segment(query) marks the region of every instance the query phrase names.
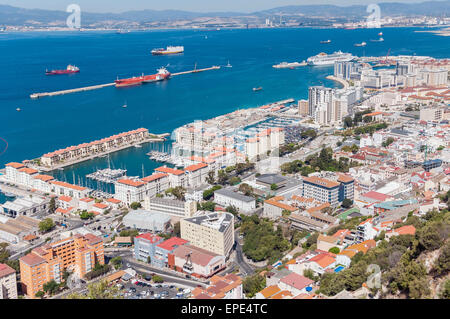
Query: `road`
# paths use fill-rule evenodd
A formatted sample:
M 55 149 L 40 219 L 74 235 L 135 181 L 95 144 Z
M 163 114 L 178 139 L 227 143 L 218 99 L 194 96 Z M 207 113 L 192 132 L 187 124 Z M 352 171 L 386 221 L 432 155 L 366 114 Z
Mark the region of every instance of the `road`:
M 250 275 L 254 273 L 254 271 L 252 267 L 246 263 L 243 255 L 242 248 L 239 242 L 239 232 L 237 229 L 235 232 L 235 242 L 236 262 L 237 262 L 241 269 L 241 273 L 245 276 Z

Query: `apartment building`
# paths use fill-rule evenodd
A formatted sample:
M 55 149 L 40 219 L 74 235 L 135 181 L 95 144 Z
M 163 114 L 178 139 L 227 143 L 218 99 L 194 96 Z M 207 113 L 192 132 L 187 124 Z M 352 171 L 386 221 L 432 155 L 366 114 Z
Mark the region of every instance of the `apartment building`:
M 209 166 L 205 163 L 197 163 L 199 164 L 188 165 L 190 166 L 185 167 L 186 176 L 187 180 L 187 184 L 191 187 L 195 187 L 204 184 L 206 181 L 206 179 L 210 170 Z
M 0 263 L 0 299 L 18 299 L 17 290 L 16 271 L 8 265 Z
M 146 191 L 145 182 L 139 180 L 125 179 L 118 179 L 115 184 L 115 191 L 114 198 L 119 200 L 128 205 L 134 202 L 140 202 L 144 200 Z
M 350 199 L 354 199 L 354 179 L 344 174 L 341 174 L 334 177 L 334 180 L 329 179 L 316 176 L 303 177 L 303 196 L 309 198 L 313 198 L 321 202 L 328 202 L 332 206 L 336 206 L 346 198 Z
M 83 236 L 78 234 L 53 243 L 49 243 L 33 249 L 30 253 L 20 258 L 20 272 L 22 285 L 22 289 L 27 296 L 31 298 L 35 298 L 35 294 L 39 291 L 43 290 L 43 285 L 54 279 L 57 283 L 61 282 L 64 270 L 72 271 L 80 278 L 82 278 L 95 267 L 95 264 L 104 264 L 104 248 L 102 239 L 92 234 L 87 234 Z
M 224 207 L 233 206 L 242 212 L 249 212 L 256 208 L 256 202 L 254 198 L 249 196 L 244 195 L 229 189 L 223 188 L 225 189 L 220 189 L 214 192 L 214 202 Z
M 197 206 L 196 202 L 192 201 L 182 201 L 173 199 L 161 198 L 152 198 L 146 197 L 144 201 L 144 208 L 149 211 L 154 212 L 160 213 L 183 218 L 193 216 L 197 210 Z
M 146 262 L 151 261 L 149 262 L 153 263 L 153 257 L 155 254 L 155 247 L 165 240 L 159 236 L 148 233 L 144 233 L 139 235 L 134 238 L 134 258 L 141 261 Z
M 128 145 L 145 140 L 149 134 L 147 129 L 143 128 L 141 128 L 131 131 L 122 133 L 88 143 L 84 143 L 76 146 L 72 146 L 42 155 L 41 160 L 42 165 L 50 167 L 54 165 L 68 161 L 73 161 L 88 156 L 109 151 Z
M 155 173 L 156 172 L 168 174 L 169 180 L 169 187 L 173 187 L 172 188 L 180 186 L 182 187 L 186 187 L 187 185 L 187 180 L 185 171 L 168 167 L 167 166 L 163 166 L 155 169 Z
M 234 243 L 234 216 L 229 213 L 205 213 L 205 214 L 180 220 L 181 234 L 181 238 L 188 241 L 195 246 L 215 253 L 219 255 L 228 256 Z

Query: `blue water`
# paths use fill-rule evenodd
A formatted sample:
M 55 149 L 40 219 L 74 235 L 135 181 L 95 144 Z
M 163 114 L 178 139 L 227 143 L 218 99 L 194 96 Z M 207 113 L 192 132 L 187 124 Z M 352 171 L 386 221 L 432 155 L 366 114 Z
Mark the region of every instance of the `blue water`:
M 12 33 L 0 34 L 0 67 L 2 74 L 0 81 L 0 167 L 9 162 L 35 158 L 53 150 L 109 136 L 124 131 L 145 127 L 155 133 L 170 133 L 177 127 L 197 119 L 206 119 L 241 108 L 252 107 L 287 98 L 306 98 L 308 86 L 320 84 L 331 86 L 337 85 L 323 78 L 333 72 L 332 67 L 305 67 L 294 70 L 274 70 L 271 65 L 284 61 L 301 61 L 322 51 L 330 53 L 339 49 L 358 55 L 385 55 L 390 47 L 392 55 L 413 54 L 443 57 L 450 52 L 450 42 L 447 38 L 425 33 L 415 33 L 413 28 L 381 29 L 386 42 L 372 43 L 380 29 L 341 30 L 331 29 L 292 29 L 134 32 L 127 34 L 116 34 L 112 32 L 92 32 Z M 226 64 L 229 59 L 232 68 L 174 77 L 168 81 L 125 89 L 109 88 L 36 100 L 30 100 L 29 95 L 35 92 L 46 92 L 112 82 L 117 77 L 127 77 L 143 73 L 152 74 L 158 67 L 167 65 L 170 72 L 192 69 L 197 61 L 199 68 Z M 146 176 L 159 164 L 151 161 L 145 155 L 151 145 L 147 145 L 140 149 L 131 148 L 111 155 L 111 160 L 115 167 L 127 168 L 130 175 L 142 175 L 142 165 Z M 91 162 L 81 163 L 56 174 L 69 182 L 97 169 L 107 167 L 107 159 L 97 159 Z M 167 45 L 185 45 L 185 54 L 176 56 L 150 56 L 150 49 Z M 81 73 L 69 76 L 44 76 L 45 69 L 63 68 L 70 63 L 80 66 Z M 368 43 L 365 49 L 352 44 L 364 41 Z M 323 39 L 332 39 L 332 44 L 318 44 Z M 256 93 L 251 90 L 256 86 L 262 86 L 263 90 Z M 5 152 L 5 143 L 2 139 L 7 140 L 8 148 Z M 127 101 L 128 108 L 121 107 Z M 15 111 L 18 106 L 22 112 Z

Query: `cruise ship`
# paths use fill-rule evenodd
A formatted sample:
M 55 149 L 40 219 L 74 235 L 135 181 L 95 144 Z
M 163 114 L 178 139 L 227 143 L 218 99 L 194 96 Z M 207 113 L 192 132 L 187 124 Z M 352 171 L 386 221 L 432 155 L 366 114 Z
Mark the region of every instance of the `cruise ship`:
M 320 53 L 318 55 L 310 57 L 306 60 L 309 65 L 332 65 L 336 62 L 343 62 L 350 61 L 356 58 L 355 56 L 354 56 L 350 53 L 344 53 L 341 51 L 337 51 L 332 54 Z
M 307 65 L 306 61 L 302 61 L 304 62 L 291 62 L 293 63 L 283 62 L 282 63 L 275 65 L 273 65 L 273 68 L 279 68 L 277 69 L 288 68 L 293 68 Z

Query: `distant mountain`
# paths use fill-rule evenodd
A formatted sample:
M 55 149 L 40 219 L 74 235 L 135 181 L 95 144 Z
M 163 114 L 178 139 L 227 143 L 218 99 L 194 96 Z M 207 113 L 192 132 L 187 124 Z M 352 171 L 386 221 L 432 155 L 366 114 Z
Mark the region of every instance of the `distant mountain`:
M 300 15 L 322 17 L 344 17 L 361 18 L 369 15 L 366 11 L 367 6 L 359 5 L 346 6 L 324 5 L 299 5 L 297 6 L 289 6 L 279 7 L 268 10 L 259 11 L 248 14 L 235 12 L 219 12 L 203 13 L 174 10 L 152 10 L 130 11 L 122 13 L 94 13 L 82 12 L 82 19 L 83 23 L 88 25 L 97 23 L 108 22 L 122 22 L 139 23 L 161 21 L 159 22 L 178 20 L 190 20 L 205 17 L 230 18 L 237 18 L 247 16 L 266 17 L 280 14 L 287 15 Z M 0 5 L 0 25 L 28 25 L 39 24 L 46 25 L 60 23 L 64 22 L 68 16 L 68 12 L 36 9 L 27 9 L 4 5 Z M 450 0 L 445 1 L 429 1 L 421 3 L 413 3 L 409 4 L 401 3 L 380 3 L 381 12 L 382 16 L 407 15 L 450 16 Z
M 300 5 L 296 6 L 287 6 L 279 7 L 268 10 L 256 12 L 256 14 L 266 14 L 271 15 L 283 13 L 287 15 L 300 14 L 316 16 L 344 16 L 363 17 L 368 15 L 366 5 L 339 6 L 331 5 Z M 381 14 L 383 16 L 408 15 L 450 16 L 450 0 L 444 1 L 430 1 L 419 3 L 379 3 Z

